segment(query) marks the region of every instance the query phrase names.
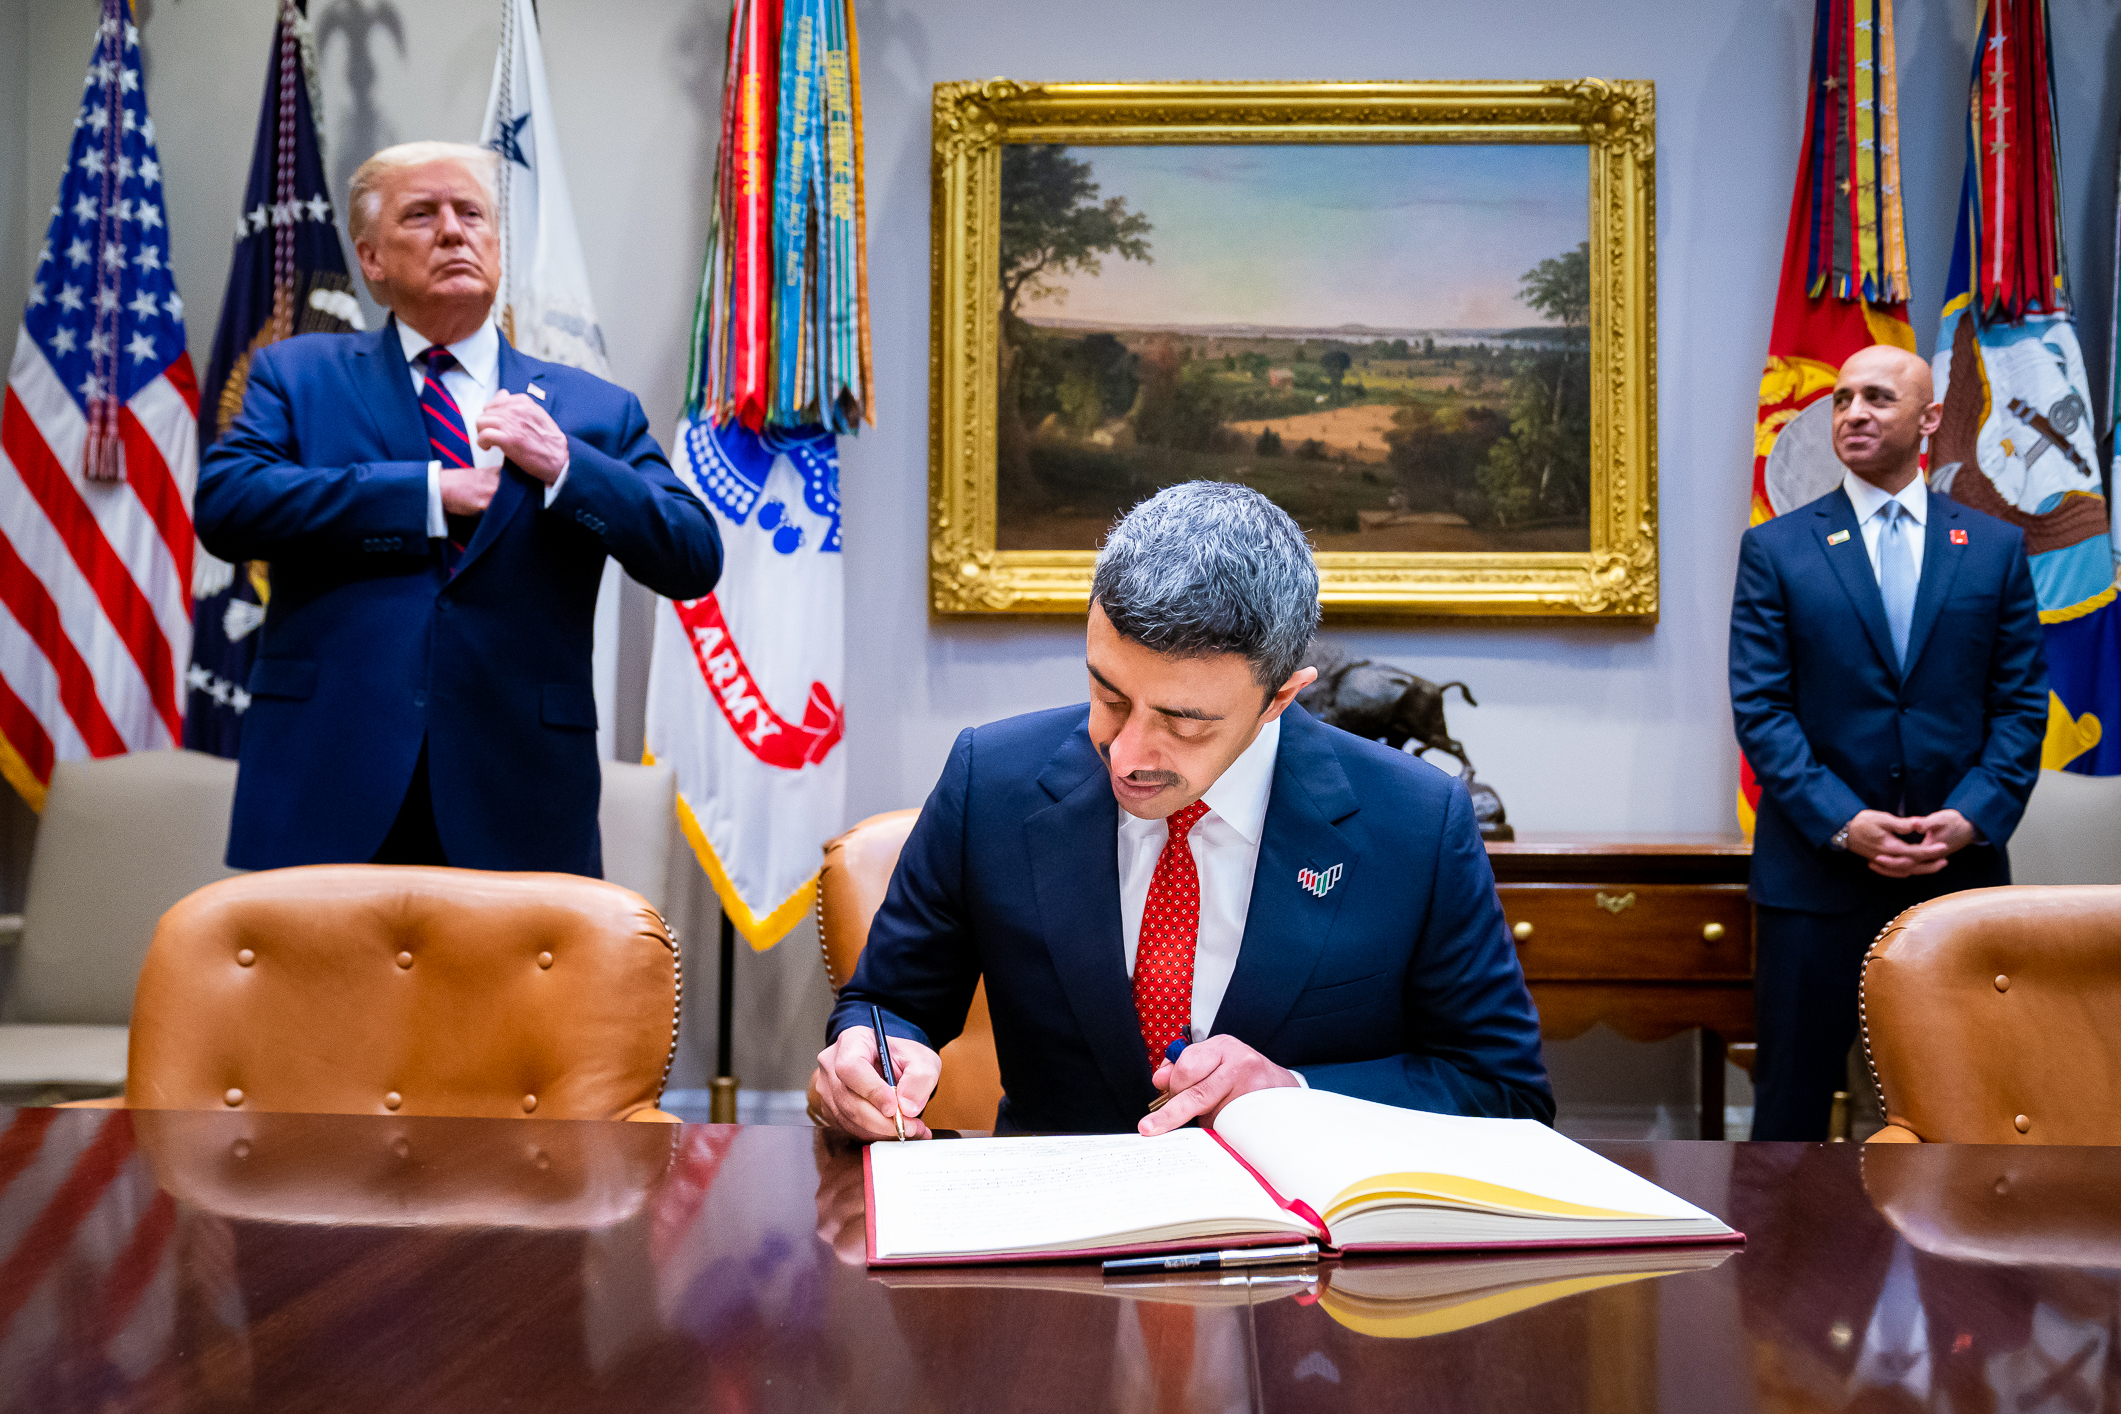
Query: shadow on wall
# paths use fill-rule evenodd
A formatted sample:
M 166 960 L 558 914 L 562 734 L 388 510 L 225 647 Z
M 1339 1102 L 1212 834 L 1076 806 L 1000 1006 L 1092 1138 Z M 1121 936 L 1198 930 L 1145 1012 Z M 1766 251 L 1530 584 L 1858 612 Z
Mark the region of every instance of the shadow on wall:
M 344 193 L 356 168 L 368 156 L 397 141 L 395 126 L 387 120 L 375 102 L 377 70 L 373 49 L 377 34 L 386 30 L 395 43 L 401 61 L 407 54 L 402 17 L 390 0 L 376 0 L 372 6 L 363 0 L 335 0 L 313 17 L 320 64 L 334 39 L 343 39 L 348 47 L 345 75 L 352 102 L 344 139 L 338 146 L 331 176 L 334 192 Z

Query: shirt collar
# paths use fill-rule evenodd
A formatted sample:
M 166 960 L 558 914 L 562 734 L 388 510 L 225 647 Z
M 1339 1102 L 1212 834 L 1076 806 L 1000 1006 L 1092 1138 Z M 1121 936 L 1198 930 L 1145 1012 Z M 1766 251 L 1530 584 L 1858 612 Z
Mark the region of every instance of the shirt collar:
M 1917 526 L 1926 526 L 1928 495 L 1925 476 L 1919 474 L 1897 494 L 1889 495 L 1880 488 L 1845 469 L 1843 487 L 1854 507 L 1859 524 L 1871 519 L 1889 501 L 1898 501 L 1904 506 Z
M 1261 838 L 1270 797 L 1281 726 L 1279 717 L 1263 726 L 1251 744 L 1200 797 L 1211 815 L 1227 823 L 1250 845 L 1256 845 Z M 1122 811 L 1121 828 L 1148 832 L 1164 824 L 1159 820 L 1144 820 Z
M 497 326 L 490 319 L 480 325 L 472 334 L 447 347 L 468 376 L 484 388 L 492 389 L 497 376 L 499 333 Z M 402 318 L 393 316 L 405 358 L 408 364 L 414 363 L 435 342 L 421 334 Z

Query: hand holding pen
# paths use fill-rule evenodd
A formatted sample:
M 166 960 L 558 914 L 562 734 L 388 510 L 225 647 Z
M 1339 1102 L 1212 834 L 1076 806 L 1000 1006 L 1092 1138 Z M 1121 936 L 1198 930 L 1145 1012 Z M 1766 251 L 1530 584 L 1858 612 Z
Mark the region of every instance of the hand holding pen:
M 891 1090 L 891 1115 L 899 1143 L 906 1139 L 902 1109 L 898 1092 L 898 1079 L 893 1064 L 888 1035 L 880 1006 L 871 1005 L 872 1028 L 876 1039 L 880 1074 Z
M 940 1079 L 941 1062 L 936 1050 L 908 1035 L 888 1036 L 882 1008 L 864 1001 L 849 1025 L 844 1023 L 832 1043 L 819 1053 L 811 1085 L 813 1121 L 864 1142 L 899 1137 L 915 1140 L 933 1137 L 921 1116 Z
M 1183 1036 L 1173 1040 L 1166 1049 L 1166 1063 L 1155 1069 L 1151 1079 L 1162 1092 L 1150 1103 L 1137 1131 L 1152 1136 L 1172 1131 L 1196 1119 L 1211 1124 L 1225 1103 L 1258 1089 L 1301 1085 L 1296 1074 L 1274 1063 L 1231 1035 L 1218 1034 L 1190 1044 Z

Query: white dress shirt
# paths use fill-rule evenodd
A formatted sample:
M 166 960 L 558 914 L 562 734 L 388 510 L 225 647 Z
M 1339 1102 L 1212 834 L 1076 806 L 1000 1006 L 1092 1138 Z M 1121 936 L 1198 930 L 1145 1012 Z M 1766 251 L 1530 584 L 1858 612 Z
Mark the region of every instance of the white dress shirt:
M 1879 580 L 1881 534 L 1884 523 L 1880 513 L 1889 502 L 1896 501 L 1906 508 L 1912 520 L 1912 526 L 1903 530 L 1903 538 L 1910 545 L 1918 584 L 1923 561 L 1928 497 L 1925 477 L 1919 474 L 1895 496 L 1845 469 L 1843 487 L 1854 507 L 1860 530 L 1875 580 Z
M 1208 1036 L 1235 969 L 1243 939 L 1280 736 L 1279 717 L 1262 728 L 1253 742 L 1200 798 L 1208 807 L 1187 836 L 1200 881 L 1200 913 L 1194 964 L 1189 1040 L 1200 1041 Z M 1136 964 L 1142 922 L 1155 869 L 1169 835 L 1165 820 L 1143 820 L 1120 810 L 1117 843 L 1125 960 L 1130 977 Z
M 448 346 L 458 365 L 442 373 L 443 384 L 463 415 L 468 439 L 472 445 L 474 467 L 500 466 L 505 460 L 505 453 L 500 447 L 480 448 L 477 441 L 477 419 L 498 389 L 499 329 L 489 320 L 466 338 Z M 434 343 L 399 317 L 395 323 L 409 369 L 416 400 L 424 391 L 426 372 L 420 357 Z M 446 538 L 448 532 L 440 488 L 440 460 L 429 460 L 427 533 L 430 538 Z M 565 482 L 566 469 L 545 492 L 544 503 L 549 507 Z

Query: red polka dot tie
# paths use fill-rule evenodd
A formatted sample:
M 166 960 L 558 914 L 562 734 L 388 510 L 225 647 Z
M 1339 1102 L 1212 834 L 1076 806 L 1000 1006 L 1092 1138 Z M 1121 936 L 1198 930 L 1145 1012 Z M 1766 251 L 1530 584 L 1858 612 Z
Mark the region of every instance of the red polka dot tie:
M 1206 804 L 1197 800 L 1167 818 L 1168 836 L 1151 881 L 1140 930 L 1133 981 L 1133 996 L 1152 1071 L 1161 1063 L 1170 1041 L 1189 1034 L 1200 899 L 1198 870 L 1187 840 L 1191 829 L 1207 812 Z

